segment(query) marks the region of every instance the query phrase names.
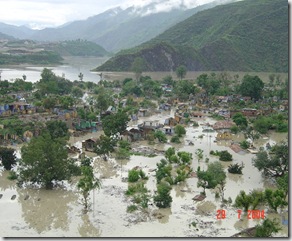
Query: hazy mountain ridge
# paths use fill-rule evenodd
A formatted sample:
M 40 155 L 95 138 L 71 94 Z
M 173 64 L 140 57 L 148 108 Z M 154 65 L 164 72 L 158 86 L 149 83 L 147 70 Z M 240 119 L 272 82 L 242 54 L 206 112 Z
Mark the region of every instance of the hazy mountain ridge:
M 219 71 L 225 70 L 240 71 L 257 71 L 288 72 L 288 6 L 287 1 L 281 0 L 246 0 L 239 2 L 215 7 L 198 13 L 170 28 L 155 38 L 133 49 L 122 51 L 103 65 L 97 68 L 98 71 L 129 71 L 133 62 L 135 57 L 141 57 L 146 61 L 145 71 L 150 71 L 154 69 L 157 71 L 170 71 L 182 64 L 186 65 L 189 70 L 198 71 L 202 70 Z M 168 64 L 161 64 L 159 59 L 163 59 L 165 55 L 168 55 Z M 157 53 L 151 51 L 156 48 Z M 151 52 L 152 58 L 148 59 Z M 128 65 L 124 64 L 125 59 Z M 157 49 L 165 50 L 162 52 Z
M 23 26 L 19 27 L 5 24 L 0 24 L 0 32 L 21 39 L 30 39 L 40 41 L 59 41 L 81 39 L 92 41 L 100 45 L 110 52 L 116 52 L 122 49 L 136 46 L 151 39 L 177 23 L 184 20 L 199 11 L 213 7 L 223 2 L 235 0 L 216 0 L 206 4 L 188 10 L 186 5 L 181 4 L 177 6 L 171 6 L 168 12 L 159 9 L 160 4 L 167 4 L 170 0 L 154 2 L 144 6 L 132 6 L 125 9 L 119 7 L 108 10 L 100 14 L 90 17 L 85 20 L 81 20 L 59 26 L 58 28 L 48 28 L 41 30 L 33 30 Z

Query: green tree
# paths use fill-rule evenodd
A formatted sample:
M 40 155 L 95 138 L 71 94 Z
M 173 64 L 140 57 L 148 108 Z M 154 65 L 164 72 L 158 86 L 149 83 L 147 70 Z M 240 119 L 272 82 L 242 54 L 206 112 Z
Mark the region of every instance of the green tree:
M 260 138 L 260 133 L 256 130 L 253 128 L 249 126 L 245 129 L 244 134 L 244 135 L 246 139 L 249 139 L 253 142 L 258 139 Z
M 98 94 L 95 100 L 95 107 L 102 113 L 107 110 L 107 108 L 111 105 L 113 105 L 113 101 L 112 97 L 108 91 L 106 91 L 104 87 L 99 87 Z
M 159 130 L 154 133 L 154 137 L 158 139 L 158 141 L 162 143 L 166 143 L 167 142 L 167 138 L 165 133 L 160 130 Z
M 187 70 L 186 66 L 182 65 L 178 66 L 176 69 L 176 73 L 177 77 L 181 80 L 186 76 Z
M 250 195 L 245 193 L 245 191 L 241 190 L 239 196 L 238 194 L 235 200 L 234 206 L 238 208 L 243 208 L 245 213 L 246 212 L 248 211 L 250 206 L 251 206 L 253 201 L 251 196 Z
M 51 108 L 55 107 L 56 103 L 56 98 L 50 97 L 46 98 L 43 100 L 43 107 L 46 109 L 53 109 Z
M 288 202 L 285 200 L 286 196 L 283 190 L 276 189 L 278 190 L 265 189 L 264 193 L 265 199 L 267 202 L 270 208 L 276 212 L 277 212 L 278 207 L 283 207 L 288 205 Z
M 145 63 L 144 59 L 140 57 L 136 57 L 133 62 L 131 66 L 131 71 L 134 72 L 136 79 L 138 85 L 138 81 L 139 81 L 143 71 L 144 71 L 145 67 Z
M 273 126 L 272 120 L 271 118 L 267 118 L 267 117 L 262 116 L 260 117 L 255 120 L 254 119 L 253 126 L 254 130 L 261 134 L 265 134 L 267 133 L 270 128 L 271 130 L 272 124 Z
M 222 151 L 219 153 L 219 160 L 222 161 L 232 161 L 233 159 L 232 154 L 231 154 L 226 150 Z
M 60 120 L 54 120 L 46 122 L 46 128 L 49 133 L 50 134 L 52 139 L 56 139 L 61 138 L 67 140 L 69 140 L 69 133 L 68 128 L 65 122 L 64 122 Z
M 262 92 L 264 87 L 264 82 L 257 76 L 245 75 L 243 78 L 243 79 L 240 86 L 240 93 L 244 96 L 248 96 L 254 99 L 254 100 L 258 100 L 261 99 Z
M 180 80 L 182 81 L 175 82 L 174 91 L 175 95 L 180 99 L 184 101 L 188 100 L 190 95 L 191 94 L 195 94 L 199 91 L 198 90 L 191 81 L 187 80 Z
M 253 166 L 257 168 L 259 171 L 263 171 L 264 174 L 268 176 L 280 177 L 285 175 L 288 171 L 289 158 L 288 143 L 286 142 L 281 142 L 281 143 L 274 145 L 269 152 L 266 151 L 261 149 L 256 155 L 256 157 L 252 159 L 253 165 Z
M 244 140 L 239 143 L 241 148 L 246 150 L 247 149 L 250 147 L 250 143 L 248 141 Z
M 59 97 L 59 101 L 60 103 L 62 108 L 67 109 L 69 109 L 71 106 L 72 108 L 75 102 L 73 98 L 74 97 L 68 96 L 61 96 Z
M 19 182 L 31 182 L 34 184 L 38 183 L 39 184 L 47 189 L 52 189 L 55 181 L 71 180 L 70 179 L 72 175 L 72 171 L 75 166 L 72 160 L 68 158 L 68 153 L 65 146 L 65 143 L 52 139 L 49 133 L 43 133 L 41 136 L 33 138 L 31 140 L 28 144 L 23 146 L 21 149 L 21 155 L 22 157 L 19 162 Z
M 248 194 L 244 193 L 246 192 L 242 190 L 238 196 L 236 197 L 234 206 L 238 208 L 243 208 L 244 210 L 244 212 L 248 212 L 248 210 L 255 210 L 258 206 L 263 204 L 265 203 L 265 199 L 264 195 L 262 191 L 254 190 L 253 190 Z
M 83 73 L 80 72 L 78 75 L 79 80 L 82 81 L 83 81 L 83 77 L 84 77 Z
M 197 187 L 203 187 L 203 192 L 205 195 L 205 189 L 211 189 L 215 188 L 218 184 L 223 185 L 224 185 L 225 179 L 226 179 L 226 175 L 223 168 L 222 164 L 219 162 L 218 161 L 208 164 L 208 166 L 207 171 L 200 171 L 199 167 L 197 172 L 198 180 Z
M 131 95 L 134 94 L 139 97 L 143 95 L 143 92 L 141 88 L 131 79 L 124 79 L 128 81 L 124 81 L 124 83 L 122 89 L 122 95 L 125 96 Z
M 102 124 L 103 130 L 106 136 L 110 136 L 115 135 L 119 133 L 121 133 L 126 130 L 129 119 L 130 120 L 126 112 L 122 111 L 109 115 L 105 116 L 102 120 Z
M 190 165 L 191 163 L 192 158 L 192 154 L 188 152 L 182 151 L 180 152 L 178 152 L 177 155 L 179 158 L 180 164 L 185 165 Z
M 114 147 L 116 146 L 117 142 L 117 140 L 113 137 L 109 136 L 101 135 L 99 139 L 99 142 L 94 151 L 98 155 L 102 155 L 105 161 L 106 159 L 107 161 L 107 155 L 109 155 L 109 153 L 114 151 Z
M 175 155 L 175 148 L 173 147 L 169 147 L 165 152 L 165 156 L 168 161 L 170 162 L 171 157 Z
M 279 223 L 276 219 L 270 220 L 268 217 L 267 219 L 263 219 L 265 220 L 261 223 L 263 224 L 257 224 L 256 227 L 256 231 L 255 235 L 256 239 L 258 237 L 264 238 L 262 237 L 272 237 L 272 234 L 275 233 L 276 233 L 281 230 L 281 228 Z
M 172 198 L 170 194 L 171 189 L 172 189 L 170 185 L 168 183 L 162 182 L 157 185 L 157 193 L 153 198 L 155 205 L 159 208 L 166 208 L 170 207 L 172 202 Z
M 232 119 L 237 126 L 243 127 L 247 127 L 248 123 L 246 117 L 240 112 L 236 113 L 232 116 Z
M 99 179 L 94 176 L 93 170 L 91 166 L 86 165 L 81 167 L 81 172 L 82 176 L 77 185 L 78 189 L 82 192 L 84 209 L 87 213 L 88 207 L 88 199 L 91 191 L 97 188 L 101 189 L 101 183 Z
M 78 87 L 73 87 L 71 91 L 72 96 L 75 98 L 81 98 L 83 96 L 83 92 L 82 89 L 81 89 Z
M 4 167 L 5 170 L 11 170 L 12 166 L 16 164 L 16 161 L 15 150 L 11 148 L 4 147 L 0 147 L 0 161 Z
M 287 171 L 283 176 L 277 178 L 276 181 L 277 183 L 277 187 L 281 190 L 283 190 L 285 194 L 285 198 L 287 197 L 289 188 L 289 176 Z
M 45 68 L 42 70 L 41 77 L 40 81 L 47 82 L 53 81 L 57 79 L 57 76 L 55 75 L 51 69 Z
M 161 159 L 159 163 L 156 164 L 157 167 L 155 176 L 156 176 L 157 183 L 160 183 L 162 179 L 166 177 L 170 177 L 171 176 L 172 166 L 170 164 L 169 165 L 165 159 Z
M 244 166 L 243 162 L 240 166 L 238 163 L 234 163 L 236 164 L 232 164 L 228 166 L 228 171 L 229 173 L 238 174 L 242 174 L 242 170 Z
M 203 159 L 203 150 L 199 148 L 200 149 L 197 149 L 195 153 L 199 162 L 201 160 Z
M 179 125 L 176 125 L 174 130 L 175 134 L 179 137 L 181 137 L 186 134 L 186 132 L 185 128 L 181 125 L 177 124 Z
M 174 81 L 171 75 L 168 75 L 163 78 L 163 83 L 168 85 L 173 86 L 174 85 Z
M 216 74 L 215 73 L 211 73 L 210 75 L 205 74 L 201 74 L 201 75 L 197 77 L 197 84 L 201 87 L 202 87 L 205 92 L 207 96 L 214 95 L 220 87 L 220 81 L 216 78 Z

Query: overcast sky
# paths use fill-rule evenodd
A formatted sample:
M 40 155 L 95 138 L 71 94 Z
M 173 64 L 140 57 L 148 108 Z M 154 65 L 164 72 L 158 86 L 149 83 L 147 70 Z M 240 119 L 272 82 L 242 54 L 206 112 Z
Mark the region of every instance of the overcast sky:
M 108 9 L 118 6 L 122 6 L 124 8 L 133 5 L 144 5 L 152 1 L 155 1 L 161 3 L 160 9 L 167 8 L 174 5 L 178 5 L 183 2 L 185 5 L 190 7 L 213 1 L 214 0 L 136 0 L 68 0 L 0 0 L 0 22 L 19 26 L 22 25 L 26 25 L 38 29 L 46 27 L 55 27 L 71 21 L 85 19 L 91 16 L 96 15 Z M 162 4 L 161 2 L 168 2 Z

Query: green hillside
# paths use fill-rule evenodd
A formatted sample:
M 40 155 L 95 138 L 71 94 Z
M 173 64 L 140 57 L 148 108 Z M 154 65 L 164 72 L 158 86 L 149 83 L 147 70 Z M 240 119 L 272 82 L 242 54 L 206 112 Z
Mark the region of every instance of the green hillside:
M 97 44 L 89 41 L 79 39 L 77 40 L 64 41 L 56 43 L 52 43 L 47 46 L 47 49 L 58 53 L 63 56 L 69 56 L 67 55 L 74 56 L 94 56 L 101 57 L 109 54 L 104 48 Z
M 246 0 L 230 4 L 218 6 L 208 10 L 202 11 L 194 15 L 182 22 L 174 26 L 155 38 L 133 49 L 122 51 L 103 65 L 97 68 L 98 71 L 129 71 L 132 63 L 135 57 L 141 57 L 146 61 L 145 71 L 168 71 L 173 70 L 178 66 L 182 64 L 186 65 L 188 70 L 199 71 L 251 71 L 274 72 L 288 72 L 288 5 L 287 1 L 281 0 Z

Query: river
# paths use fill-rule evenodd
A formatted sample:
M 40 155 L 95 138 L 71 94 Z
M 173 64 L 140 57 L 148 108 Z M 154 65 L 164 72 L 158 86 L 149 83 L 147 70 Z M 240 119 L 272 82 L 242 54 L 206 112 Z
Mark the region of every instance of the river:
M 62 65 L 50 66 L 34 66 L 30 65 L 8 66 L 0 66 L 1 80 L 7 80 L 9 81 L 14 80 L 17 78 L 22 78 L 24 74 L 26 77 L 26 81 L 33 82 L 33 83 L 39 81 L 41 77 L 41 73 L 44 68 L 48 68 L 52 70 L 56 75 L 65 77 L 65 78 L 71 80 L 69 81 L 79 80 L 78 74 L 83 73 L 83 80 L 92 82 L 97 83 L 100 79 L 99 73 L 93 72 L 91 70 L 104 63 L 108 58 L 94 57 L 63 57 L 64 59 Z
M 0 72 L 1 80 L 7 80 L 11 81 L 17 78 L 22 78 L 23 75 L 26 75 L 26 80 L 31 82 L 35 82 L 39 81 L 41 72 L 44 68 L 48 68 L 52 70 L 55 74 L 59 76 L 63 76 L 68 79 L 72 81 L 79 80 L 78 76 L 80 72 L 84 75 L 83 80 L 86 81 L 90 81 L 96 83 L 100 80 L 100 73 L 90 71 L 99 66 L 105 62 L 110 58 L 108 57 L 74 57 L 64 57 L 63 64 L 54 66 L 33 66 L 29 65 L 7 66 L 0 66 Z M 132 72 L 102 72 L 103 79 L 111 81 L 116 79 L 122 80 L 125 78 L 131 78 L 135 79 L 135 74 Z M 245 74 L 258 75 L 265 83 L 269 83 L 269 77 L 271 73 L 263 72 L 238 72 L 228 71 L 229 76 L 231 80 L 235 78 L 237 74 L 240 81 Z M 173 70 L 168 72 L 143 72 L 142 75 L 145 76 L 149 76 L 155 80 L 161 80 L 167 76 L 172 76 L 173 79 L 177 79 L 176 73 Z M 196 79 L 200 75 L 204 73 L 211 73 L 210 71 L 187 71 L 186 75 L 184 79 Z M 283 81 L 288 77 L 288 73 L 277 73 L 277 75 L 280 75 Z M 212 73 L 223 73 L 214 71 Z

